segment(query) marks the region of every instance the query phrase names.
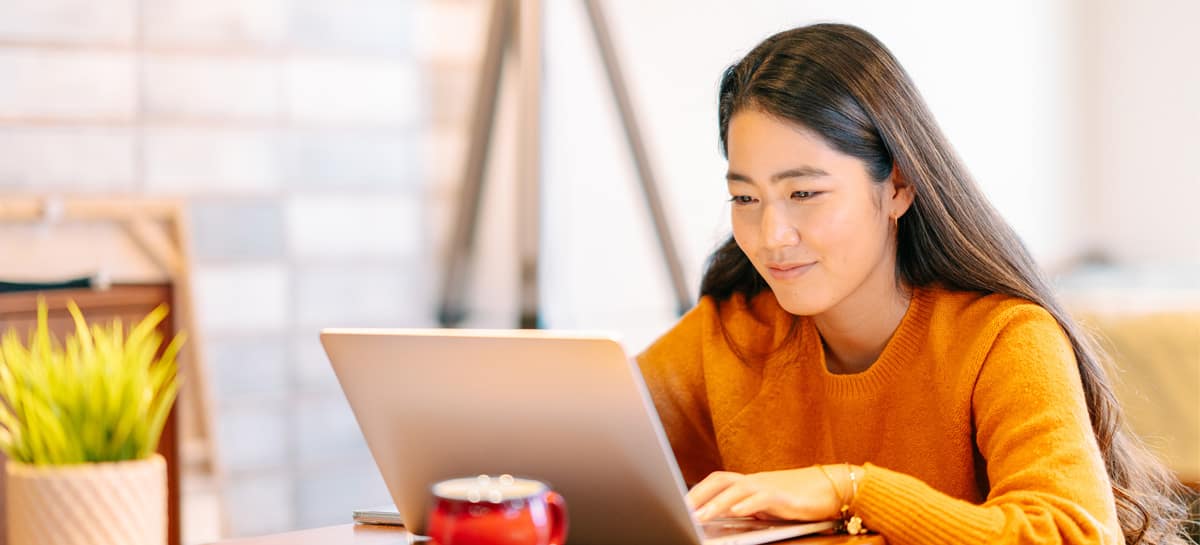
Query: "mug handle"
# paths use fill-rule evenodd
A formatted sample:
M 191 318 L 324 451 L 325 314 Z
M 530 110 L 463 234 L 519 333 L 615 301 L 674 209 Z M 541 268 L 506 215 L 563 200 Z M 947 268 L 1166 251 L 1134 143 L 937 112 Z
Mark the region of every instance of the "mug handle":
M 548 491 L 545 496 L 545 502 L 548 508 L 551 521 L 551 530 L 548 545 L 564 545 L 565 540 L 568 528 L 567 509 L 565 499 L 559 494 L 553 491 Z

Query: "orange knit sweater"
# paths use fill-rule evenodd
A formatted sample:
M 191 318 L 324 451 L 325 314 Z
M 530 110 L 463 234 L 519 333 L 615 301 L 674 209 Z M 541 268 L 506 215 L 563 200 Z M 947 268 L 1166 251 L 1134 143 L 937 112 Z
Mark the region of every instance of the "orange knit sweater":
M 909 309 L 878 360 L 862 374 L 836 375 L 827 371 L 819 334 L 810 318 L 798 318 L 792 343 L 785 347 L 793 320 L 768 290 L 748 301 L 739 295 L 718 304 L 706 296 L 676 326 L 637 358 L 686 481 L 693 485 L 715 469 L 746 473 L 847 462 L 867 467 L 852 510 L 891 543 L 1122 543 L 1110 483 L 1090 425 L 1074 354 L 1063 331 L 1045 310 L 1027 301 L 1001 296 L 923 288 L 916 289 Z M 738 347 L 745 360 L 736 355 L 729 341 Z

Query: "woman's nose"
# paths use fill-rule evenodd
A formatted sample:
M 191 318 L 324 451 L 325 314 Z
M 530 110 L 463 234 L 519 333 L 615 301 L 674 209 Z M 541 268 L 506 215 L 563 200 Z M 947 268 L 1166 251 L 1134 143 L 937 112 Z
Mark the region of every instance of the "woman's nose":
M 799 232 L 786 213 L 784 204 L 768 204 L 764 206 L 761 229 L 768 249 L 786 247 L 796 245 L 800 239 Z

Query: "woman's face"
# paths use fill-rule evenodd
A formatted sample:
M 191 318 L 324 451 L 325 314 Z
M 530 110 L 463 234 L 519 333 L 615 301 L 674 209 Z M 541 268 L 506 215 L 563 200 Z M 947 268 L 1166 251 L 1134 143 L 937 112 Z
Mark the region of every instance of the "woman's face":
M 801 126 L 748 107 L 731 118 L 727 135 L 729 170 L 727 177 L 731 203 L 732 228 L 735 240 L 771 288 L 783 308 L 795 315 L 821 315 L 866 287 L 895 284 L 892 218 L 900 216 L 911 202 L 911 191 L 906 187 L 898 189 L 892 175 L 881 184 L 872 180 L 863 161 L 832 148 L 819 135 Z

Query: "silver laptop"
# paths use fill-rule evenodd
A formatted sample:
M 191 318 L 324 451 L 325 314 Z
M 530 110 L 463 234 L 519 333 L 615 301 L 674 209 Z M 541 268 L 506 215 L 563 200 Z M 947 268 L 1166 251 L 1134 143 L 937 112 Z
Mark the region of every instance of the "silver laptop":
M 567 500 L 569 520 L 568 542 L 574 545 L 636 544 L 751 545 L 818 532 L 832 527 L 830 522 L 794 524 L 731 518 L 698 526 L 684 500 L 685 486 L 638 368 L 614 339 L 601 335 L 522 330 L 402 330 L 326 329 L 321 332 L 322 342 L 389 491 L 409 530 L 423 534 L 432 484 L 443 479 L 481 474 L 511 474 L 545 481 Z

